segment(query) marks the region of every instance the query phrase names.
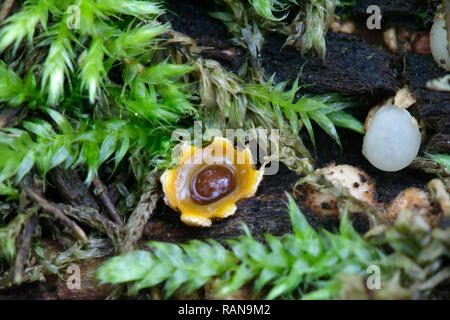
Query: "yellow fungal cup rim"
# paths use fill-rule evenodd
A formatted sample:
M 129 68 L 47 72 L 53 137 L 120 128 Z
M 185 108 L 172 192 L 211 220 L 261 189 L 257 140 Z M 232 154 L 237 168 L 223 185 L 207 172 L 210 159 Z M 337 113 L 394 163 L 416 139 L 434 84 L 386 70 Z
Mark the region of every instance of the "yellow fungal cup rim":
M 185 224 L 193 226 L 209 227 L 212 223 L 212 219 L 222 219 L 234 214 L 237 208 L 236 203 L 238 200 L 254 196 L 261 181 L 264 173 L 264 165 L 258 170 L 254 170 L 253 159 L 251 153 L 248 147 L 241 151 L 236 149 L 228 139 L 220 137 L 216 137 L 212 143 L 202 148 L 197 147 L 186 143 L 180 146 L 180 156 L 178 160 L 179 165 L 175 168 L 166 170 L 161 177 L 161 181 L 163 189 L 165 195 L 164 199 L 167 205 L 181 212 L 181 219 Z M 188 172 L 194 172 L 205 165 L 218 163 L 229 166 L 232 171 L 236 173 L 236 188 L 228 195 L 211 204 L 201 205 L 194 203 L 189 194 L 189 187 L 190 179 L 193 175 Z

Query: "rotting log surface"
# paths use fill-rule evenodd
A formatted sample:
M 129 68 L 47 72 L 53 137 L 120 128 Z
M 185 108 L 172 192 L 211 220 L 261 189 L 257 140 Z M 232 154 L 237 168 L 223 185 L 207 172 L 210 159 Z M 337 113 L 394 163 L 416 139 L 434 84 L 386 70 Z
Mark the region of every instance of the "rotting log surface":
M 268 75 L 275 74 L 275 79 L 279 81 L 296 79 L 303 65 L 303 71 L 300 77 L 301 83 L 311 85 L 304 89 L 315 93 L 334 92 L 351 95 L 386 95 L 393 94 L 401 87 L 397 77 L 401 69 L 401 60 L 391 54 L 378 49 L 352 35 L 338 34 L 329 32 L 326 37 L 327 43 L 326 59 L 324 64 L 318 57 L 309 54 L 303 58 L 295 47 L 289 46 L 282 48 L 284 41 L 283 37 L 273 33 L 267 37 L 262 52 L 263 66 Z

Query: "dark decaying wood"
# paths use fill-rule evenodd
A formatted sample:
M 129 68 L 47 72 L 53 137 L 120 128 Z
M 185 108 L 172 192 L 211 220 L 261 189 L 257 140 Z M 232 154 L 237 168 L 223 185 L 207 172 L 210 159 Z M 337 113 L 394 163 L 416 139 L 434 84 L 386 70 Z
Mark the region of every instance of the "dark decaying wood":
M 426 81 L 441 77 L 446 74 L 445 70 L 438 67 L 431 55 L 406 54 L 405 59 L 405 69 L 402 75 L 406 82 L 410 87 L 417 100 L 416 107 L 418 111 L 418 118 L 426 124 L 430 138 L 425 147 L 427 151 L 438 153 L 450 153 L 450 93 L 429 90 L 425 87 Z
M 190 1 L 178 0 L 172 0 L 167 3 L 169 10 L 173 11 L 176 15 L 170 15 L 166 18 L 171 22 L 173 28 L 188 35 L 197 41 L 198 45 L 209 49 L 203 50 L 201 56 L 219 61 L 225 67 L 236 72 L 244 61 L 245 53 L 244 49 L 231 43 L 233 36 L 222 22 L 211 17 L 208 12 L 213 10 L 214 6 L 214 2 L 210 1 L 204 1 L 194 0 Z
M 304 90 L 316 93 L 334 92 L 352 95 L 391 95 L 402 86 L 397 78 L 402 66 L 401 61 L 398 57 L 378 49 L 355 36 L 329 32 L 326 37 L 327 43 L 326 59 L 324 64 L 317 56 L 309 54 L 304 57 L 301 56 L 297 49 L 291 46 L 286 46 L 282 49 L 284 38 L 277 34 L 267 35 L 262 54 L 263 66 L 268 75 L 275 74 L 275 79 L 279 81 L 295 79 L 303 66 L 303 71 L 300 77 L 301 83 L 311 85 Z

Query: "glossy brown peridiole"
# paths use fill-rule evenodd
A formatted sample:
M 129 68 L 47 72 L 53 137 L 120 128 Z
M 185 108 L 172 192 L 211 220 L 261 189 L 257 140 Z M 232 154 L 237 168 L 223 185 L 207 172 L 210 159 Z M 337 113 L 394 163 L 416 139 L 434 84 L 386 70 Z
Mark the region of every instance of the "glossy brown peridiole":
M 210 165 L 203 169 L 193 177 L 190 186 L 191 196 L 194 202 L 204 205 L 217 201 L 229 194 L 236 188 L 236 179 L 234 174 L 231 170 L 224 166 L 218 165 Z

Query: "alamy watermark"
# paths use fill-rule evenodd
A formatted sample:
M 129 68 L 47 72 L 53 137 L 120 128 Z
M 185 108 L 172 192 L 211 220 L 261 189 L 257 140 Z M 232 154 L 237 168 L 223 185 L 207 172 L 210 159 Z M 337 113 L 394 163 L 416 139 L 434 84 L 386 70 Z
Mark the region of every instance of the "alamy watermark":
M 379 266 L 377 265 L 369 265 L 366 271 L 366 272 L 371 275 L 367 277 L 366 284 L 368 289 L 373 290 L 377 290 L 381 289 L 381 270 Z
M 67 267 L 66 273 L 69 275 L 66 281 L 66 285 L 69 290 L 80 290 L 81 288 L 81 271 L 79 266 L 75 264 L 72 264 Z
M 369 30 L 377 29 L 381 29 L 381 18 L 382 20 L 381 10 L 379 6 L 375 5 L 371 5 L 367 7 L 366 13 L 371 14 L 367 20 L 366 25 Z
M 279 168 L 279 164 L 278 159 L 279 155 L 280 133 L 279 129 L 273 129 L 269 130 L 261 128 L 243 129 L 226 129 L 224 137 L 221 130 L 213 128 L 209 128 L 202 130 L 202 122 L 196 121 L 194 124 L 193 136 L 190 130 L 184 129 L 178 129 L 172 132 L 172 141 L 178 143 L 172 152 L 172 159 L 177 159 L 181 154 L 181 147 L 186 144 L 201 148 L 205 143 L 209 142 L 218 137 L 226 138 L 232 144 L 225 144 L 225 149 L 222 144 L 218 144 L 207 146 L 209 152 L 201 152 L 195 154 L 184 163 L 188 164 L 220 164 L 221 160 L 225 164 L 233 159 L 234 164 L 250 164 L 255 165 L 258 161 L 265 165 L 264 175 L 273 175 L 277 173 Z M 246 149 L 250 151 L 251 157 L 249 158 L 242 152 L 235 153 L 235 148 L 241 151 Z
M 81 11 L 79 6 L 77 5 L 70 5 L 67 9 L 68 18 L 67 19 L 67 25 L 68 29 L 72 30 L 76 29 L 80 29 L 81 17 Z

